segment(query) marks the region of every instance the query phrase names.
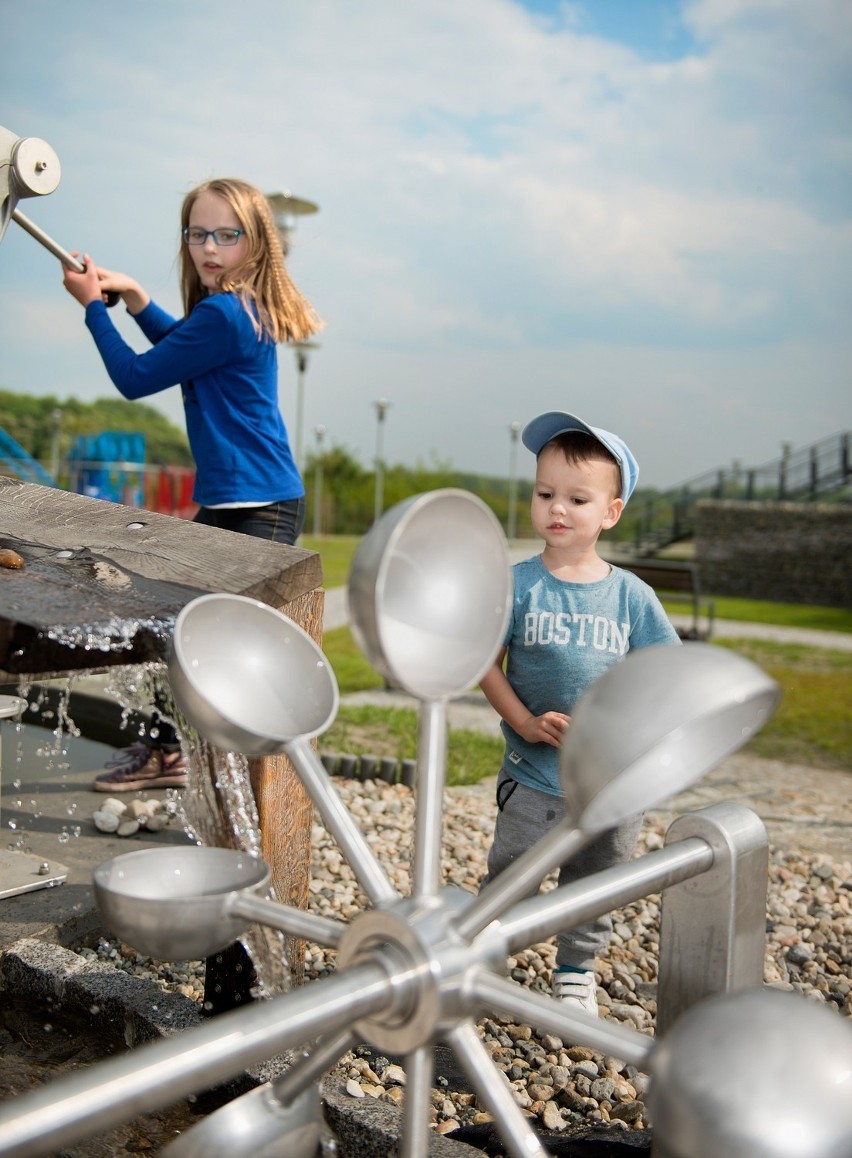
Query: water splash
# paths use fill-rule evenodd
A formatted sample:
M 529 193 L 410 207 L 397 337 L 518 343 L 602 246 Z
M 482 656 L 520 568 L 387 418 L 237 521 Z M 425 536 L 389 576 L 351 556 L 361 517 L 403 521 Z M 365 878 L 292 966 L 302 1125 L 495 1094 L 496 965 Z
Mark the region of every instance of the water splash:
M 239 849 L 254 857 L 262 857 L 260 822 L 252 790 L 248 762 L 243 756 L 217 750 L 201 738 L 178 711 L 172 699 L 165 664 L 153 661 L 131 665 L 110 667 L 105 674 L 104 692 L 121 706 L 121 724 L 132 738 L 146 739 L 146 721 L 155 708 L 162 719 L 175 727 L 189 762 L 187 790 L 166 789 L 166 808 L 176 817 L 192 840 L 201 845 Z M 80 681 L 92 676 L 89 671 L 58 678 L 49 676 L 51 695 L 41 677 L 19 676 L 17 692 L 37 715 L 49 736 L 37 750 L 47 772 L 66 778 L 71 766 L 68 758 L 67 737 L 83 735 L 70 713 L 70 700 Z M 256 971 L 258 996 L 270 996 L 291 988 L 291 974 L 286 954 L 286 939 L 280 932 L 252 924 L 243 938 Z M 73 639 L 86 648 L 99 647 L 107 635 L 82 626 L 69 633 L 57 631 L 52 637 L 70 646 Z M 10 848 L 25 849 L 27 836 L 13 819 L 7 823 L 13 838 Z M 63 845 L 82 833 L 79 824 L 64 824 L 56 839 Z M 22 732 L 27 725 L 16 721 L 18 760 L 23 758 Z M 114 638 L 115 626 L 110 624 L 111 641 L 109 651 L 121 650 L 122 644 Z M 73 821 L 74 807 L 66 806 L 66 815 Z M 169 636 L 171 626 L 160 624 L 159 629 Z
M 185 830 L 201 845 L 237 848 L 256 858 L 262 858 L 260 822 L 251 785 L 248 761 L 244 756 L 216 749 L 197 734 L 183 718 L 174 722 L 185 738 L 184 751 L 188 749 L 189 765 L 187 790 L 181 798 Z M 285 937 L 278 931 L 252 924 L 241 938 L 256 970 L 258 996 L 269 997 L 291 988 L 292 976 L 287 958 Z M 269 899 L 276 899 L 271 887 L 266 894 Z

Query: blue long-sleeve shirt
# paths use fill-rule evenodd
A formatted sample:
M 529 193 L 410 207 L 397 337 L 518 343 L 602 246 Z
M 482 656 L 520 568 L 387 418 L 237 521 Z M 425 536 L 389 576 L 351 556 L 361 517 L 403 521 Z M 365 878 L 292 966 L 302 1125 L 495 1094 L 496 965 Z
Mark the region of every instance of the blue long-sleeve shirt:
M 215 293 L 202 300 L 185 319 L 175 319 L 152 301 L 134 318 L 153 347 L 141 354 L 133 350 L 117 331 L 101 301 L 89 303 L 85 319 L 112 382 L 126 399 L 137 400 L 176 385 L 181 385 L 188 437 L 196 466 L 194 501 L 205 506 L 245 503 L 263 504 L 303 497 L 304 487 L 291 451 L 278 403 L 277 349 L 273 341 L 258 337 L 251 320 L 239 299 L 232 293 Z

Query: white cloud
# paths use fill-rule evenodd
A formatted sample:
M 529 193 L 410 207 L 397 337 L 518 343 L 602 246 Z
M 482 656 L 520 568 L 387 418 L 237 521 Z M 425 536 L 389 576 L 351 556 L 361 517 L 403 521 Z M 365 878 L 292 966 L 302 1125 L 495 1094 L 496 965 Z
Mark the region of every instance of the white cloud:
M 103 0 L 63 6 L 31 0 L 4 13 L 7 128 L 47 139 L 61 156 L 64 182 L 54 195 L 29 204 L 30 215 L 69 248 L 85 244 L 102 263 L 130 270 L 169 308 L 178 309 L 174 267 L 179 199 L 192 184 L 218 172 L 242 174 L 268 190 L 284 187 L 320 203 L 320 213 L 299 222 L 290 269 L 329 323 L 308 374 L 307 418 L 370 461 L 373 432 L 372 398 L 392 397 L 387 454 L 412 461 L 435 453 L 462 466 L 502 469 L 501 439 L 507 422 L 562 402 L 562 389 L 580 382 L 589 419 L 616 428 L 636 422 L 638 390 L 662 479 L 676 482 L 683 463 L 667 425 L 706 409 L 701 448 L 708 466 L 727 459 L 745 431 L 765 449 L 735 456 L 760 461 L 796 432 L 849 424 L 850 209 L 852 7 L 844 0 L 698 0 L 682 5 L 697 47 L 681 59 L 653 60 L 622 43 L 580 34 L 581 23 L 533 16 L 512 0 L 313 1 L 310 5 L 261 0 L 243 14 L 221 0 L 180 4 L 153 0 L 134 10 Z M 108 393 L 74 303 L 65 297 L 50 258 L 10 235 L 0 251 L 0 318 L 4 347 L 3 387 L 24 390 L 49 380 L 83 396 Z M 285 415 L 292 420 L 290 356 L 282 355 Z M 801 375 L 801 423 L 788 366 Z M 176 392 L 155 402 L 177 412 Z

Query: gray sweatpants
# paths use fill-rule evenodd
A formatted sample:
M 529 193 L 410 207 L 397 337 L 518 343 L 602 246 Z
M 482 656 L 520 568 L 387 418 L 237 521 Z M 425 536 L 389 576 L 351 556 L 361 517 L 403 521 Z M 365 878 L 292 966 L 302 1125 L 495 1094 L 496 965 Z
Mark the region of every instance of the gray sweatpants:
M 481 889 L 565 817 L 563 799 L 520 784 L 501 771 L 497 785 L 498 812 L 493 843 L 487 859 L 487 875 L 482 883 Z M 630 859 L 642 825 L 644 815 L 638 814 L 598 837 L 559 870 L 558 882 L 560 886 Z M 612 930 L 611 916 L 607 914 L 557 935 L 556 964 L 587 970 L 594 970 L 596 956 L 606 954 Z

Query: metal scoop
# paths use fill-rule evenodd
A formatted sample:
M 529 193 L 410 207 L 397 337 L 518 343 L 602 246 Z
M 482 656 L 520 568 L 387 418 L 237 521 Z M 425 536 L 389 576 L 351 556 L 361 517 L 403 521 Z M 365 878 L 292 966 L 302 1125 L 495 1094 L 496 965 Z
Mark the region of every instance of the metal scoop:
M 256 600 L 232 594 L 207 594 L 187 603 L 176 619 L 169 661 L 169 678 L 174 699 L 188 721 L 212 743 L 225 750 L 256 756 L 283 752 L 290 758 L 315 806 L 374 904 L 396 900 L 399 896 L 351 814 L 335 790 L 310 741 L 329 727 L 338 711 L 339 693 L 335 676 L 324 654 L 306 632 L 282 613 Z
M 437 699 L 460 694 L 478 682 L 495 658 L 507 625 L 512 586 L 507 547 L 500 525 L 488 507 L 470 492 L 449 488 L 416 496 L 395 506 L 379 520 L 361 542 L 351 568 L 348 591 L 353 634 L 364 653 L 383 676 L 420 699 Z
M 758 666 L 728 650 L 703 643 L 687 643 L 680 647 L 662 646 L 637 650 L 591 685 L 575 707 L 560 753 L 560 774 L 569 815 L 484 889 L 457 924 L 462 936 L 474 937 L 516 902 L 532 894 L 547 874 L 566 862 L 597 835 L 691 785 L 756 733 L 772 714 L 780 698 L 780 687 Z
M 852 1154 L 852 1028 L 845 1018 L 800 996 L 768 989 L 749 989 L 703 1001 L 690 1010 L 654 1045 L 649 1065 L 652 1078 L 649 1101 L 655 1129 L 654 1154 L 664 1158 L 781 1158 L 802 1154 L 814 1158 L 832 1158 Z M 790 1074 L 795 1074 L 797 1088 L 791 1089 Z
M 437 895 L 442 885 L 440 851 L 443 791 L 446 777 L 447 699 L 474 686 L 493 662 L 504 637 L 511 602 L 512 584 L 506 540 L 498 522 L 488 507 L 470 492 L 449 488 L 416 496 L 395 506 L 378 521 L 359 545 L 350 573 L 348 593 L 354 637 L 369 660 L 388 681 L 403 688 L 420 700 L 412 893 L 415 898 Z
M 107 925 L 128 943 L 148 955 L 163 960 L 204 959 L 237 939 L 252 920 L 297 936 L 336 945 L 346 926 L 264 898 L 261 894 L 269 883 L 270 871 L 265 862 L 240 851 L 216 848 L 189 847 L 180 849 L 151 848 L 123 854 L 97 867 L 92 875 L 97 905 Z

